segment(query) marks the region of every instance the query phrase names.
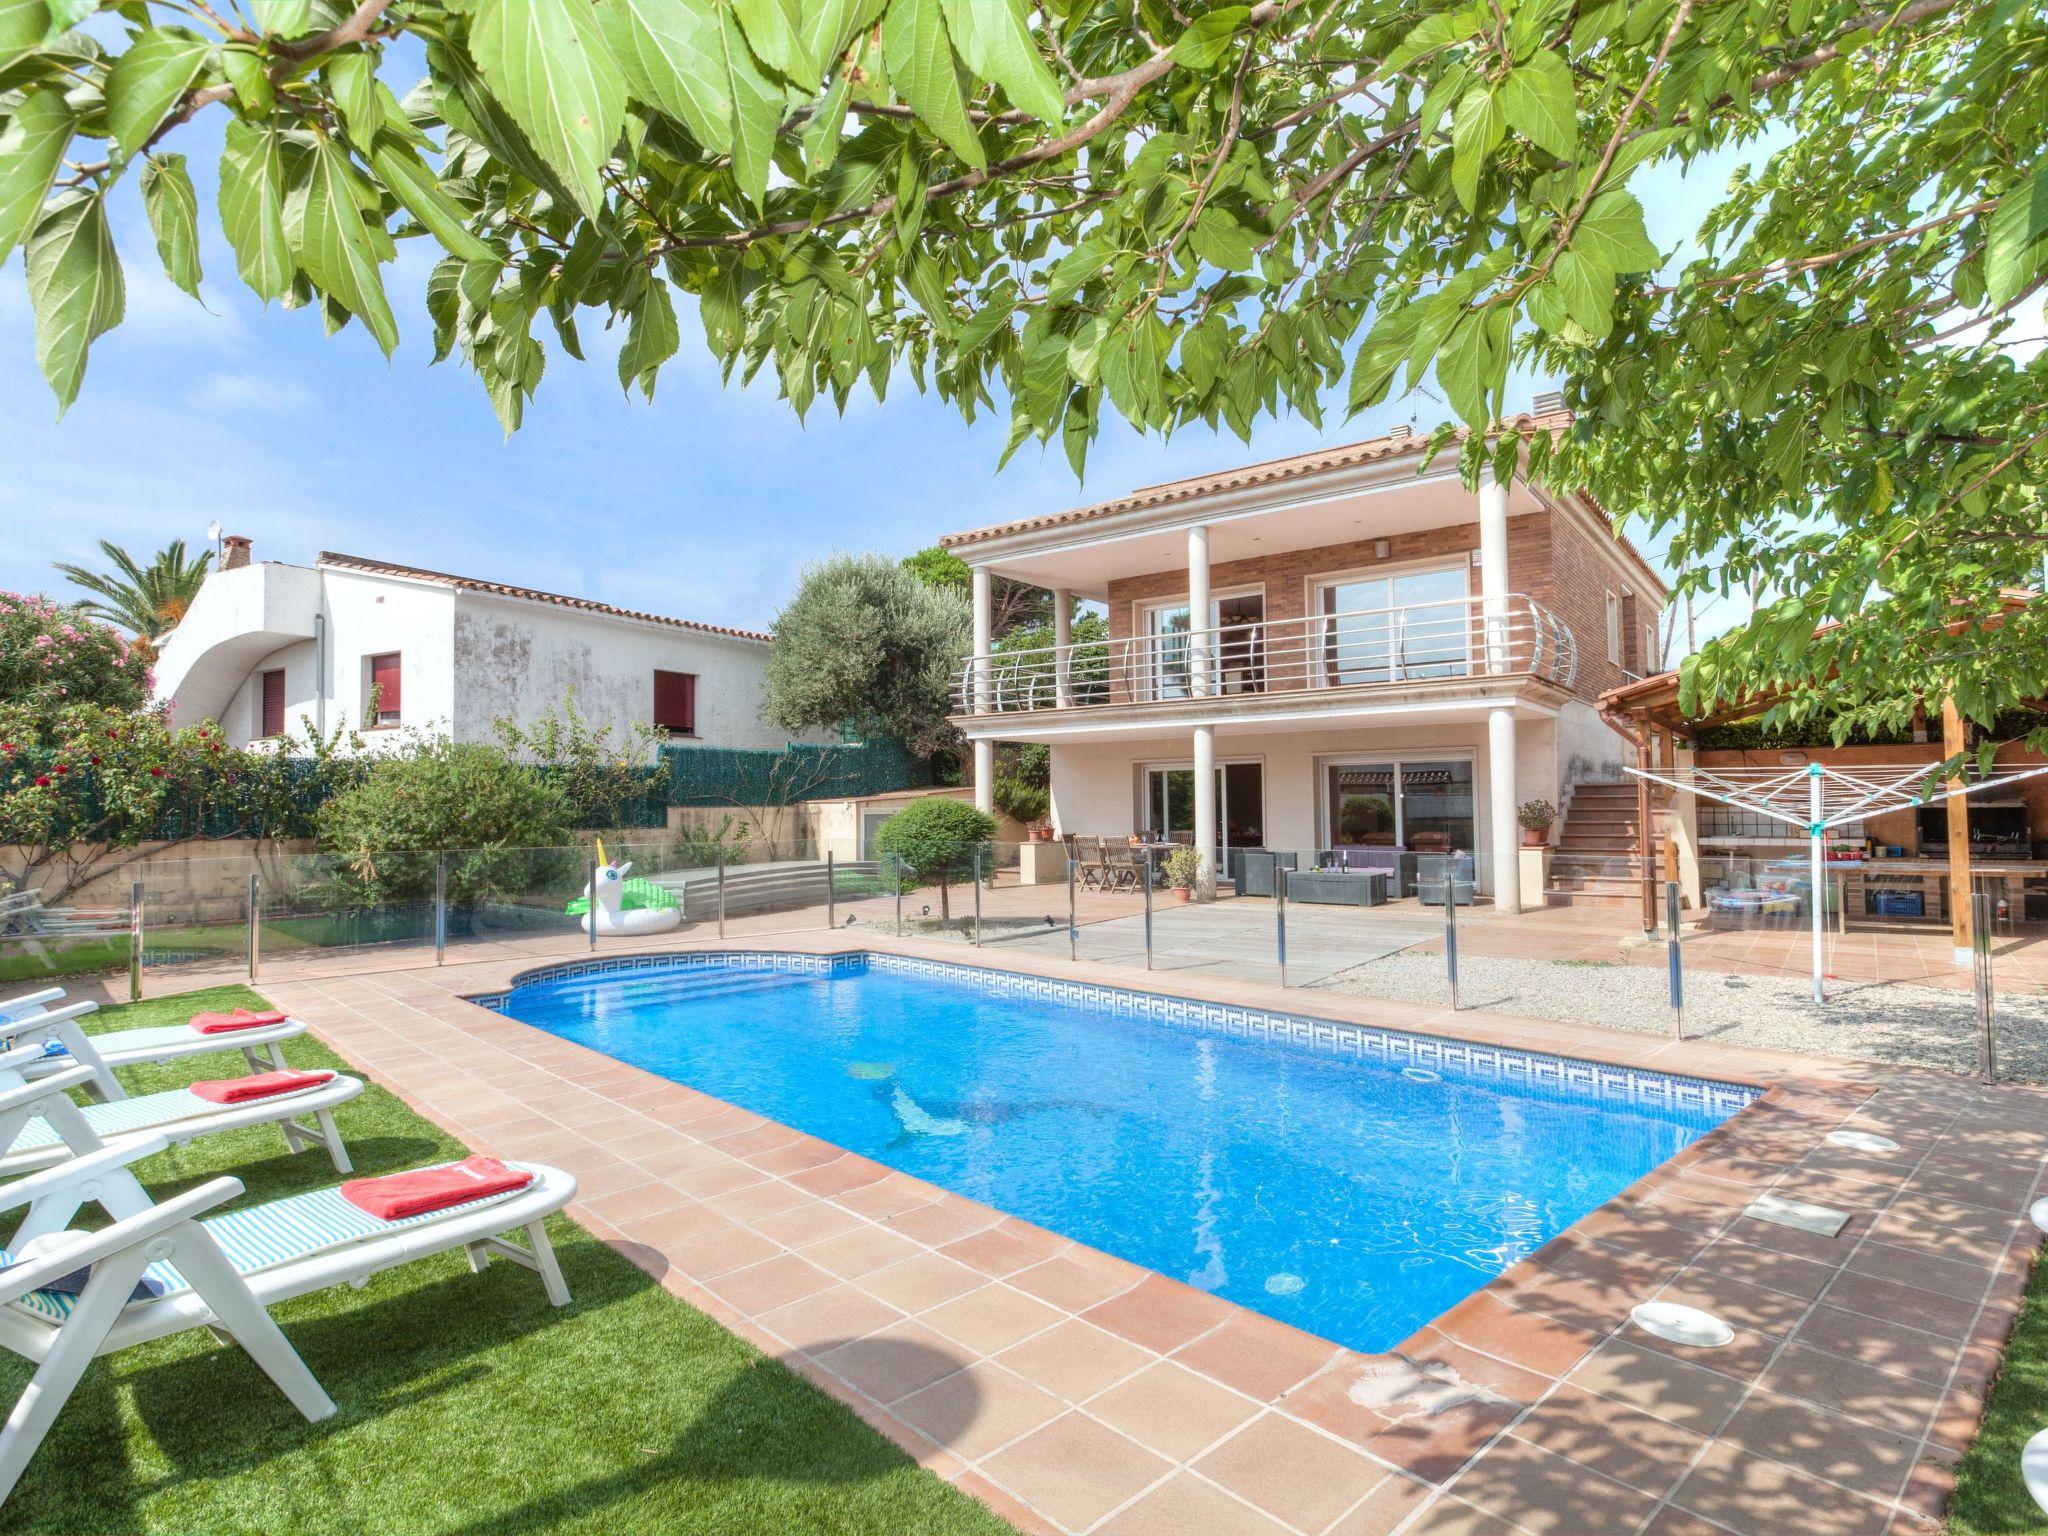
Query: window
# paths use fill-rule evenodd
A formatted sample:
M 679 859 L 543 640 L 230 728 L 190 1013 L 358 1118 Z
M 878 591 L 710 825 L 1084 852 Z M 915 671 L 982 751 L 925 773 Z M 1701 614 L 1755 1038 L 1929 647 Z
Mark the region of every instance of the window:
M 400 653 L 386 653 L 368 657 L 368 687 L 366 693 L 365 714 L 371 727 L 395 727 L 401 723 L 402 698 Z
M 1331 847 L 1366 846 L 1398 847 L 1421 852 L 1465 851 L 1475 847 L 1474 768 L 1470 759 L 1404 760 L 1397 762 L 1334 763 L 1326 765 L 1326 809 Z
M 1611 588 L 1605 593 L 1606 617 L 1606 649 L 1608 661 L 1616 665 L 1622 664 L 1622 642 L 1621 599 Z
M 264 738 L 273 738 L 284 734 L 286 705 L 285 672 L 282 668 L 263 671 L 260 676 L 260 702 L 259 735 Z
M 1325 583 L 1319 588 L 1318 606 L 1325 619 L 1320 638 L 1322 679 L 1331 686 L 1339 686 L 1465 675 L 1470 624 L 1467 573 L 1462 565 L 1383 576 L 1346 579 Z
M 695 713 L 697 676 L 693 674 L 660 670 L 655 670 L 653 687 L 653 724 L 676 734 L 696 735 Z
M 1647 676 L 1663 671 L 1663 662 L 1657 637 L 1657 628 L 1654 622 L 1643 625 L 1643 671 Z

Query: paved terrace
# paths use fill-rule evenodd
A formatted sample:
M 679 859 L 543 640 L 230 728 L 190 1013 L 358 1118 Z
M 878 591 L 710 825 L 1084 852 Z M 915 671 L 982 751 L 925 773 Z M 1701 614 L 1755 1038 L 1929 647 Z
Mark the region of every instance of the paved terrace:
M 1225 1536 L 1578 1536 L 1587 1533 L 1861 1536 L 1932 1528 L 2019 1303 L 2036 1234 L 2022 1218 L 2048 1160 L 2048 1094 L 1941 1075 L 1634 1036 L 1199 976 L 1164 983 L 1191 995 L 1772 1085 L 1767 1097 L 1383 1357 L 1350 1352 L 734 1107 L 468 1004 L 460 994 L 498 990 L 554 943 L 453 952 L 447 968 L 265 979 L 266 990 L 338 1050 L 475 1147 L 565 1165 L 584 1185 L 575 1214 L 673 1291 L 842 1399 L 922 1463 L 1034 1532 Z M 1713 1351 L 1662 1344 L 1627 1322 L 1630 1307 L 1653 1295 L 1706 1307 L 1737 1326 L 1735 1343 Z M 1129 985 L 1128 969 L 864 934 L 865 946 Z M 1741 1215 L 1763 1190 L 1849 1211 L 1840 1236 L 1822 1239 Z M 1880 1131 L 1902 1145 L 1885 1157 L 1848 1153 L 1823 1140 L 1840 1127 Z M 776 947 L 849 948 L 847 935 L 783 935 Z

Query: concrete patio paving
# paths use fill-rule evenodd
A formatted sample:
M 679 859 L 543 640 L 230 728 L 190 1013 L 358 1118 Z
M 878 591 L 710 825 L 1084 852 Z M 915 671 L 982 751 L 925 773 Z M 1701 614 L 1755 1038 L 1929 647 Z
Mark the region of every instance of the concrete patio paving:
M 1948 1077 L 1291 990 L 1197 974 L 1153 980 L 1177 992 L 1638 1065 L 1770 1083 L 1768 1096 L 1384 1356 L 1359 1355 L 466 1002 L 461 994 L 499 990 L 540 957 L 505 944 L 439 968 L 266 980 L 265 989 L 337 1049 L 476 1147 L 568 1166 L 584 1183 L 576 1215 L 671 1289 L 844 1400 L 923 1463 L 1033 1531 L 1320 1536 L 1873 1533 L 1931 1528 L 2019 1302 L 2035 1235 L 2022 1216 L 2048 1160 L 2048 1093 Z M 1128 968 L 864 933 L 859 945 L 1132 986 Z M 1662 1344 L 1627 1321 L 1631 1306 L 1653 1295 L 1707 1307 L 1735 1325 L 1734 1343 L 1712 1351 Z M 1851 1219 L 1829 1240 L 1741 1214 L 1765 1190 L 1836 1207 Z M 1827 1145 L 1839 1127 L 1877 1130 L 1901 1144 L 1882 1156 Z M 847 934 L 775 938 L 777 948 L 851 948 Z

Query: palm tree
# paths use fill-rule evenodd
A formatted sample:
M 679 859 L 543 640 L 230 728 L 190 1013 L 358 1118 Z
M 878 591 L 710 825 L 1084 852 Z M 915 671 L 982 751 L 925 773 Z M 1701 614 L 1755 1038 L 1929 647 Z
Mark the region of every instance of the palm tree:
M 97 595 L 78 604 L 82 611 L 130 630 L 139 640 L 152 641 L 172 630 L 182 618 L 205 578 L 213 555 L 207 550 L 188 560 L 183 540 L 174 540 L 156 554 L 147 566 L 140 566 L 127 551 L 103 538 L 98 546 L 115 568 L 111 575 L 60 562 L 56 568 L 76 585 Z

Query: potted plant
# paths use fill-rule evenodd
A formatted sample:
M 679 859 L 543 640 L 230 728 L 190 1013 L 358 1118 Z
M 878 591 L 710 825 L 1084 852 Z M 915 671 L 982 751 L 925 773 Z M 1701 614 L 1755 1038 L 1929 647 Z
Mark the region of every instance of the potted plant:
M 1053 840 L 1053 828 L 1050 823 L 1041 821 L 1032 825 L 1028 830 L 1029 839 L 1034 842 L 1049 842 Z
M 1190 900 L 1202 868 L 1200 851 L 1190 846 L 1178 846 L 1169 851 L 1163 859 L 1163 871 L 1167 884 L 1176 892 L 1176 901 L 1185 902 Z
M 1556 816 L 1555 807 L 1546 799 L 1537 798 L 1522 803 L 1517 812 L 1517 820 L 1523 831 L 1522 840 L 1523 846 L 1538 847 L 1546 845 Z

